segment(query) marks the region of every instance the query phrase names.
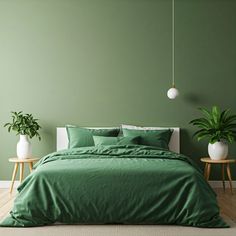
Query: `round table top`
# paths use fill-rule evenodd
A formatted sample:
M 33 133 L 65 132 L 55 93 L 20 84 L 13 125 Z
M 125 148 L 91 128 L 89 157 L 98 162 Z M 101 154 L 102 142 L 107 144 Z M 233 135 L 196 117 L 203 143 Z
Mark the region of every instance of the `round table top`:
M 35 162 L 39 160 L 39 158 L 33 158 L 35 157 L 25 159 L 21 159 L 16 157 L 12 158 L 9 158 L 9 162 L 20 163 L 24 163 Z
M 217 160 L 212 160 L 212 159 L 208 157 L 203 157 L 205 158 L 201 158 L 202 163 L 203 162 L 210 163 L 215 163 L 218 164 L 216 163 L 220 164 L 231 163 L 236 163 L 236 159 L 231 159 Z

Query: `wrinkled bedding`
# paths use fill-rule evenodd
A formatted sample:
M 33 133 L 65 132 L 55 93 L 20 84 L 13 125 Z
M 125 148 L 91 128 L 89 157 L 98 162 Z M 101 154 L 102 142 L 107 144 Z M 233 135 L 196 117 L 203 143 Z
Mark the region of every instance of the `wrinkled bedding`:
M 46 156 L 37 163 L 34 170 L 23 182 L 18 189 L 19 193 L 16 198 L 10 215 L 1 222 L 0 226 L 15 227 L 28 227 L 50 225 L 57 222 L 65 224 L 170 224 L 203 227 L 229 227 L 220 217 L 215 194 L 203 177 L 202 173 L 194 163 L 186 156 L 153 147 L 133 145 L 120 146 L 113 145 L 106 146 L 75 148 L 53 153 Z

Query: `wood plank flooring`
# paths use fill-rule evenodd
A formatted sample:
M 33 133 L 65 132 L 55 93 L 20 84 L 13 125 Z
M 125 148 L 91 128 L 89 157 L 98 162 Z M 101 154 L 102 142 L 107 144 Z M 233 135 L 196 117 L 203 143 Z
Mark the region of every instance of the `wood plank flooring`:
M 9 193 L 9 189 L 0 189 L 0 221 L 6 216 L 11 209 L 13 205 L 14 199 L 16 195 L 16 190 L 13 190 L 12 194 Z
M 233 189 L 234 194 L 231 194 L 230 189 L 226 189 L 226 192 L 224 193 L 223 189 L 214 189 L 217 194 L 217 198 L 221 213 L 222 217 L 224 215 L 229 218 L 233 221 L 236 222 L 236 189 Z
M 214 189 L 217 194 L 217 197 L 221 212 L 222 215 L 227 217 L 231 219 L 232 221 L 236 222 L 236 189 L 234 189 L 234 193 L 233 195 L 231 194 L 229 189 L 226 189 L 226 191 L 224 194 L 223 189 Z M 9 194 L 9 189 L 0 189 L 0 221 L 6 216 L 11 209 L 12 208 L 14 199 L 16 195 L 16 190 L 14 190 L 12 194 Z

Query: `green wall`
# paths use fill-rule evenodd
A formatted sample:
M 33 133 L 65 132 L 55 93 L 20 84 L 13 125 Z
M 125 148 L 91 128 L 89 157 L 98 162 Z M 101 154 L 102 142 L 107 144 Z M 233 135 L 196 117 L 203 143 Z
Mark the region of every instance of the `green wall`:
M 207 155 L 207 142 L 198 143 L 191 138 L 193 130 L 187 122 L 199 115 L 196 108 L 200 106 L 210 106 L 217 104 L 224 108 L 230 108 L 236 113 L 236 13 L 236 0 L 176 0 L 176 74 L 176 80 L 181 96 L 173 102 L 165 94 L 171 83 L 171 0 L 0 0 L 0 138 L 0 180 L 7 180 L 11 179 L 12 165 L 8 163 L 8 158 L 15 155 L 15 148 L 18 138 L 1 126 L 9 120 L 9 112 L 22 110 L 38 117 L 42 126 L 42 141 L 33 140 L 34 154 L 40 157 L 55 150 L 55 127 L 71 123 L 83 126 L 112 126 L 124 123 L 149 126 L 178 126 L 182 128 L 181 141 L 182 152 L 199 162 L 199 157 Z M 236 143 L 230 146 L 230 155 L 236 157 Z

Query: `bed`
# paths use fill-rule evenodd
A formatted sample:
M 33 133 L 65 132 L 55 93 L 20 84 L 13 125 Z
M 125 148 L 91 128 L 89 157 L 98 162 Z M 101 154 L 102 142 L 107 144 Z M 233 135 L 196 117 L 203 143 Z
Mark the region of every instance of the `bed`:
M 15 200 L 13 208 L 8 217 L 1 222 L 0 226 L 7 227 L 28 227 L 50 225 L 58 223 L 63 224 L 173 224 L 200 227 L 211 227 L 220 228 L 229 227 L 220 217 L 215 193 L 204 179 L 201 171 L 191 159 L 179 153 L 179 128 L 173 128 L 168 150 L 152 146 L 122 143 L 114 145 L 106 145 L 81 147 L 66 149 L 68 142 L 67 134 L 65 128 L 57 128 L 57 151 L 42 158 L 37 164 L 34 171 L 28 176 L 18 188 L 19 193 Z

